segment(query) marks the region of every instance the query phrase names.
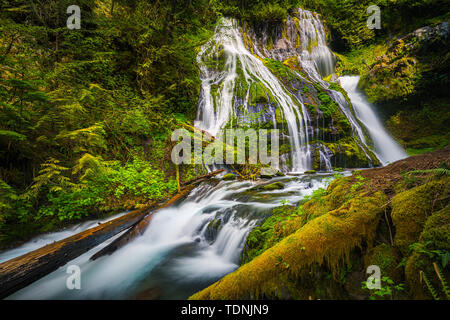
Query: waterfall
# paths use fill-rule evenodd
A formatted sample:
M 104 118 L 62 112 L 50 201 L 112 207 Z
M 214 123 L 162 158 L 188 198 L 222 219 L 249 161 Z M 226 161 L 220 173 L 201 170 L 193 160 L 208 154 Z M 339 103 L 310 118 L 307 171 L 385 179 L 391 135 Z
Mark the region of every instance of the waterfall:
M 262 84 L 268 91 L 273 98 L 275 103 L 281 108 L 288 127 L 289 139 L 292 147 L 293 171 L 304 171 L 310 168 L 310 148 L 308 144 L 308 115 L 302 102 L 291 95 L 277 77 L 265 66 L 263 62 L 246 49 L 242 37 L 235 20 L 223 18 L 217 28 L 214 37 L 202 49 L 198 57 L 198 62 L 201 70 L 202 92 L 199 103 L 199 119 L 196 123 L 196 126 L 216 136 L 238 112 L 237 107 L 242 106 L 248 112 L 251 91 L 253 87 Z M 242 105 L 234 99 L 237 86 L 245 85 L 248 89 L 242 93 L 244 100 Z M 211 69 L 211 61 L 217 61 L 217 59 L 225 59 L 222 70 Z M 213 89 L 217 91 L 213 95 Z
M 298 9 L 299 20 L 298 21 L 298 28 L 300 40 L 305 39 L 307 41 L 299 41 L 302 49 L 300 60 L 303 64 L 303 68 L 307 71 L 310 76 L 314 75 L 313 79 L 317 81 L 322 81 L 320 77 L 315 76 L 316 69 L 322 77 L 324 77 L 334 73 L 335 59 L 331 51 L 327 46 L 323 22 L 318 18 L 317 14 L 307 10 Z M 311 67 L 311 63 L 307 61 L 312 61 L 314 67 Z
M 332 175 L 327 174 L 318 176 L 298 177 L 281 177 L 276 180 L 285 184 L 285 189 L 271 192 L 254 190 L 262 182 L 226 182 L 204 183 L 192 191 L 190 195 L 177 206 L 158 211 L 144 234 L 111 255 L 102 257 L 94 261 L 88 259 L 119 236 L 120 234 L 73 260 L 66 265 L 12 295 L 7 299 L 116 299 L 149 298 L 156 296 L 163 299 L 185 299 L 195 292 L 213 283 L 238 268 L 247 235 L 261 221 L 269 216 L 272 208 L 280 206 L 281 199 L 295 204 L 318 188 L 325 187 Z M 78 265 L 81 270 L 81 290 L 67 290 L 66 285 L 67 274 L 66 270 L 68 265 Z M 42 245 L 50 239 L 60 239 L 60 232 L 39 237 L 22 247 L 21 253 L 37 246 Z M 10 258 L 18 253 L 16 249 L 2 254 L 0 258 Z M 92 222 L 85 225 L 91 225 L 96 222 Z
M 361 123 L 366 127 L 373 142 L 373 148 L 375 153 L 382 163 L 384 165 L 407 157 L 406 153 L 390 135 L 386 130 L 380 120 L 377 116 L 373 106 L 369 102 L 362 92 L 357 88 L 360 76 L 345 76 L 338 79 L 341 85 L 346 91 L 350 99 L 356 115 Z
M 195 126 L 208 132 L 214 136 L 221 136 L 225 128 L 247 123 L 246 115 L 259 112 L 264 113 L 251 121 L 270 122 L 273 128 L 288 129 L 281 135 L 281 139 L 288 139 L 290 147 L 290 165 L 285 165 L 289 160 L 285 156 L 281 157 L 282 171 L 303 172 L 312 168 L 312 158 L 317 156 L 327 163 L 326 169 L 331 171 L 330 160 L 334 154 L 317 151 L 324 148 L 325 130 L 321 133 L 323 137 L 318 137 L 318 120 L 312 123 L 310 111 L 305 107 L 305 96 L 298 93 L 300 88 L 295 87 L 295 82 L 302 87 L 301 83 L 320 86 L 339 107 L 340 111 L 349 121 L 356 145 L 366 155 L 368 165 L 372 164 L 372 158 L 368 152 L 363 131 L 351 112 L 347 102 L 340 92 L 330 89 L 330 84 L 321 78 L 334 72 L 335 57 L 326 44 L 325 29 L 318 15 L 306 10 L 299 9 L 283 25 L 283 30 L 276 31 L 274 37 L 267 28 L 257 32 L 247 25 L 240 26 L 234 19 L 222 18 L 216 28 L 214 36 L 202 47 L 197 57 L 202 83 Z M 298 70 L 288 69 L 293 79 L 288 83 L 278 77 L 265 63 L 271 59 L 282 62 L 294 59 L 299 65 Z M 321 140 L 316 143 L 316 156 L 311 143 L 313 139 Z

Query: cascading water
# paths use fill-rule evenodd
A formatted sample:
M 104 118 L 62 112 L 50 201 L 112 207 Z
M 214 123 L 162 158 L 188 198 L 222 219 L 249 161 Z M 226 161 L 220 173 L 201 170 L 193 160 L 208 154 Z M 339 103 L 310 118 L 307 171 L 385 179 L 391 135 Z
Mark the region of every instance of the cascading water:
M 262 182 L 227 182 L 205 183 L 193 190 L 189 197 L 176 207 L 164 209 L 156 213 L 149 227 L 143 235 L 110 256 L 106 256 L 91 262 L 90 257 L 120 235 L 84 254 L 52 273 L 10 296 L 9 299 L 120 299 L 141 298 L 184 299 L 199 290 L 209 285 L 238 268 L 245 240 L 251 229 L 270 214 L 271 209 L 280 205 L 280 200 L 285 200 L 292 204 L 299 202 L 303 197 L 326 184 L 323 180 L 333 176 L 324 174 L 318 176 L 300 177 L 281 177 L 277 179 L 285 184 L 285 189 L 270 192 L 255 188 Z M 81 269 L 81 290 L 67 290 L 66 285 L 67 274 L 66 270 L 68 265 L 78 265 Z M 47 240 L 60 239 L 60 232 L 40 237 Z M 10 251 L 3 254 L 0 258 L 10 258 L 20 252 Z M 30 245 L 26 245 L 22 252 L 32 249 Z M 43 244 L 38 237 L 33 243 Z
M 267 217 L 273 208 L 279 206 L 282 200 L 295 204 L 318 188 L 327 184 L 322 180 L 332 178 L 331 173 L 291 177 L 278 177 L 272 180 L 282 182 L 285 189 L 268 191 L 257 187 L 266 182 L 229 182 L 213 180 L 194 189 L 189 196 L 177 206 L 157 212 L 143 235 L 111 255 L 90 262 L 90 257 L 121 235 L 120 234 L 69 263 L 81 267 L 82 290 L 67 290 L 66 285 L 66 265 L 12 295 L 9 299 L 94 299 L 139 298 L 185 299 L 193 293 L 209 285 L 238 268 L 245 240 L 251 229 Z M 354 139 L 357 147 L 370 159 L 363 130 L 360 126 L 358 120 L 367 128 L 378 156 L 385 162 L 401 158 L 405 155 L 386 132 L 365 99 L 356 89 L 357 78 L 344 77 L 339 80 L 348 93 L 354 108 L 355 117 L 341 92 L 330 89 L 330 84 L 321 78 L 333 73 L 335 61 L 332 53 L 326 45 L 324 27 L 318 16 L 308 11 L 299 9 L 294 18 L 289 18 L 270 47 L 268 31 L 263 29 L 257 37 L 255 31 L 241 28 L 233 19 L 222 19 L 212 39 L 202 47 L 197 59 L 201 70 L 202 89 L 199 101 L 197 126 L 217 137 L 229 123 L 237 119 L 242 121 L 246 114 L 266 110 L 254 121 L 263 122 L 271 121 L 273 128 L 286 126 L 291 152 L 282 155 L 284 171 L 302 172 L 311 168 L 313 149 L 317 152 L 318 170 L 332 171 L 331 158 L 336 150 L 331 150 L 340 133 L 333 133 L 335 122 L 331 119 L 330 128 L 326 128 L 322 111 L 312 120 L 306 104 L 305 90 L 300 94 L 274 74 L 265 64 L 267 58 L 283 61 L 293 59 L 300 65 L 297 71 L 291 69 L 295 81 L 311 88 L 317 86 L 338 105 L 339 111 L 349 124 L 351 133 L 346 139 Z M 50 242 L 72 234 L 90 225 L 86 224 L 69 230 L 40 237 L 20 248 L 0 254 L 0 261 L 7 260 Z M 268 103 L 253 102 L 258 87 L 263 90 Z M 281 122 L 276 110 L 281 111 Z M 287 166 L 289 157 L 293 163 Z
M 334 73 L 335 57 L 326 44 L 324 27 L 318 16 L 307 10 L 298 9 L 294 18 L 289 18 L 272 45 L 268 44 L 270 36 L 268 30 L 261 30 L 257 36 L 253 29 L 245 25 L 240 27 L 235 20 L 223 18 L 218 25 L 214 37 L 202 47 L 197 59 L 201 72 L 202 87 L 199 102 L 197 119 L 195 126 L 208 132 L 214 136 L 221 135 L 225 127 L 236 124 L 236 121 L 247 122 L 245 118 L 247 114 L 262 112 L 255 122 L 270 122 L 273 128 L 287 127 L 287 132 L 280 137 L 289 139 L 291 161 L 289 166 L 283 165 L 283 171 L 302 172 L 311 169 L 313 157 L 328 157 L 319 161 L 329 164 L 333 153 L 318 152 L 324 147 L 324 131 L 320 140 L 317 136 L 319 129 L 314 131 L 310 113 L 305 106 L 305 96 L 291 86 L 292 81 L 319 86 L 333 99 L 349 122 L 358 148 L 362 149 L 369 163 L 373 163 L 371 157 L 367 152 L 363 131 L 352 114 L 347 102 L 340 92 L 330 89 L 329 84 L 321 78 Z M 297 60 L 300 72 L 289 70 L 295 79 L 288 83 L 279 78 L 267 65 L 271 59 L 282 61 Z M 254 100 L 258 90 L 263 90 L 267 103 Z M 310 142 L 317 139 L 319 147 L 315 156 Z M 322 168 L 329 171 L 332 166 L 326 165 Z M 289 161 L 285 157 L 281 157 L 282 163 Z M 281 111 L 278 117 L 276 111 Z
M 341 85 L 346 91 L 350 99 L 356 115 L 359 120 L 367 129 L 374 146 L 374 151 L 377 156 L 384 165 L 407 157 L 406 153 L 390 135 L 386 130 L 377 116 L 372 105 L 369 102 L 362 92 L 358 88 L 359 76 L 345 76 L 338 79 Z
M 199 120 L 195 125 L 216 137 L 219 133 L 238 111 L 236 109 L 239 105 L 235 98 L 235 93 L 238 77 L 240 81 L 239 85 L 246 84 L 247 90 L 243 93 L 244 97 L 243 109 L 248 111 L 248 102 L 253 84 L 262 83 L 269 91 L 275 102 L 282 110 L 287 123 L 290 142 L 292 147 L 293 171 L 306 171 L 310 166 L 310 149 L 308 143 L 308 134 L 307 129 L 308 115 L 302 102 L 291 96 L 283 85 L 273 73 L 265 66 L 263 62 L 248 51 L 244 44 L 241 33 L 238 29 L 236 21 L 224 18 L 217 28 L 213 39 L 204 46 L 198 58 L 202 74 L 202 93 L 199 104 Z M 210 63 L 217 59 L 225 59 L 223 67 L 218 71 L 210 68 Z M 213 85 L 218 93 L 213 94 Z
M 304 38 L 308 40 L 301 42 L 301 46 L 302 50 L 300 60 L 303 64 L 303 69 L 307 71 L 310 76 L 316 81 L 322 81 L 321 77 L 317 77 L 316 70 L 318 71 L 321 76 L 324 77 L 334 73 L 335 59 L 331 51 L 328 47 L 326 41 L 324 27 L 322 21 L 312 12 L 306 10 L 298 9 L 299 18 L 298 23 L 298 27 L 300 40 Z M 313 67 L 308 61 L 313 61 L 314 65 Z

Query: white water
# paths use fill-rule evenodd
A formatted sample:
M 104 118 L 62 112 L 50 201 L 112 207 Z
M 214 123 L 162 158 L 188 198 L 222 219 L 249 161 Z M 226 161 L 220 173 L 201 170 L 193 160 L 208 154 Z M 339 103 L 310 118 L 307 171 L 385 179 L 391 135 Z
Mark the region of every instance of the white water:
M 90 257 L 113 240 L 106 242 L 9 297 L 9 299 L 109 299 L 150 298 L 155 297 L 167 299 L 184 299 L 196 291 L 214 282 L 238 268 L 245 240 L 250 230 L 270 213 L 271 208 L 279 206 L 282 199 L 294 204 L 324 185 L 323 179 L 333 177 L 329 175 L 292 177 L 278 178 L 286 185 L 285 189 L 272 192 L 261 191 L 248 193 L 249 189 L 256 186 L 259 182 L 226 182 L 222 181 L 215 186 L 204 184 L 198 187 L 179 206 L 162 210 L 155 215 L 149 227 L 143 235 L 111 255 L 90 262 Z M 67 266 L 76 264 L 81 268 L 81 290 L 70 290 L 66 288 Z M 207 225 L 215 219 L 220 219 L 222 226 L 218 233 L 212 235 Z M 61 238 L 60 232 L 44 236 L 48 240 Z
M 334 55 L 328 47 L 326 42 L 324 26 L 322 22 L 313 12 L 306 10 L 298 9 L 299 21 L 298 30 L 303 51 L 299 59 L 302 64 L 303 69 L 307 71 L 310 76 L 317 82 L 323 82 L 321 77 L 316 76 L 316 69 L 323 78 L 333 73 L 334 73 L 335 61 Z M 313 68 L 305 62 L 311 61 L 315 64 Z M 308 50 L 308 46 L 310 47 L 310 51 Z
M 64 239 L 88 229 L 92 228 L 98 225 L 119 217 L 127 213 L 128 212 L 124 212 L 119 214 L 113 215 L 105 219 L 93 220 L 77 224 L 73 226 L 57 232 L 49 233 L 40 235 L 32 239 L 26 243 L 20 246 L 10 250 L 2 252 L 0 252 L 0 263 L 14 258 L 20 256 L 37 249 L 54 242 L 59 240 Z
M 350 99 L 356 115 L 362 124 L 366 127 L 374 145 L 373 151 L 382 163 L 384 165 L 388 164 L 407 157 L 407 155 L 403 148 L 397 143 L 387 131 L 380 120 L 377 116 L 373 106 L 369 102 L 365 96 L 358 88 L 359 76 L 344 76 L 339 79 L 342 88 L 347 92 Z

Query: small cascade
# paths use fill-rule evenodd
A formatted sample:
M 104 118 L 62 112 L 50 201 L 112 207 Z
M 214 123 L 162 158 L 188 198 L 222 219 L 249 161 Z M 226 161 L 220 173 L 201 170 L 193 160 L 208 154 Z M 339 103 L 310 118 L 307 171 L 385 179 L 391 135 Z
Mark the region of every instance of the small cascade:
M 299 59 L 302 63 L 303 69 L 307 70 L 309 75 L 315 75 L 316 69 L 323 78 L 334 73 L 334 71 L 336 60 L 330 49 L 328 47 L 326 42 L 324 26 L 322 22 L 317 15 L 317 14 L 307 10 L 298 9 L 298 20 L 299 40 L 302 51 Z M 322 81 L 321 78 L 315 76 L 312 78 L 316 81 Z M 314 67 L 311 67 L 311 63 L 307 63 L 310 61 L 313 62 Z M 307 39 L 305 41 L 301 39 Z
M 333 154 L 328 148 L 324 147 L 324 150 L 319 150 L 320 160 L 320 170 L 323 171 L 332 171 L 331 159 L 330 161 L 330 159 Z

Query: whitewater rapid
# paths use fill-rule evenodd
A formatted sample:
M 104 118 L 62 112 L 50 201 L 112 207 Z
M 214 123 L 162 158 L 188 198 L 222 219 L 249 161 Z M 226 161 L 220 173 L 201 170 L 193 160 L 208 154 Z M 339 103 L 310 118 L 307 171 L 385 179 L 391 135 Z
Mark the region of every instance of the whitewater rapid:
M 144 234 L 111 255 L 102 257 L 94 261 L 88 259 L 120 235 L 120 234 L 66 264 L 55 271 L 12 295 L 7 299 L 185 299 L 197 291 L 213 283 L 239 267 L 242 253 L 248 233 L 270 215 L 273 208 L 280 206 L 282 201 L 294 205 L 320 187 L 325 187 L 333 177 L 330 173 L 312 176 L 282 177 L 264 183 L 279 181 L 285 184 L 285 189 L 272 191 L 255 190 L 263 181 L 255 182 L 219 181 L 204 183 L 193 190 L 189 196 L 177 206 L 158 211 Z M 48 234 L 37 238 L 19 249 L 4 252 L 0 258 L 11 257 L 72 234 L 83 230 L 74 228 L 66 231 Z M 81 270 L 81 290 L 70 290 L 66 288 L 67 268 L 71 265 L 77 265 Z M 220 220 L 220 227 L 215 230 L 210 226 Z M 95 225 L 98 221 L 92 221 L 91 226 Z

